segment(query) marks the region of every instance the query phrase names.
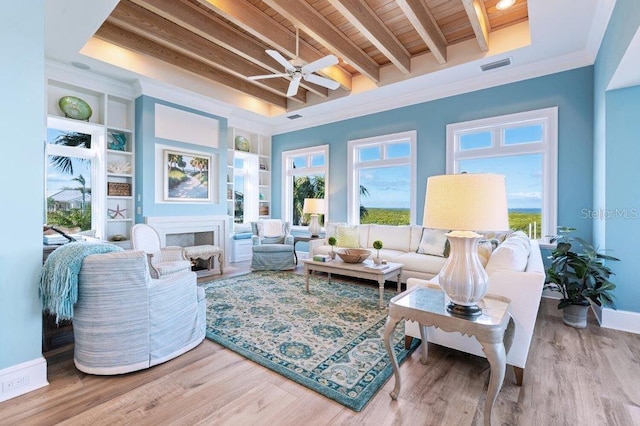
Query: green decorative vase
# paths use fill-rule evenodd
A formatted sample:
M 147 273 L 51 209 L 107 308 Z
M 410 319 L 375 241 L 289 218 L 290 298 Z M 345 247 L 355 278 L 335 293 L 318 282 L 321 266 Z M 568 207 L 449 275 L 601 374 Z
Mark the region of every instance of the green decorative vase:
M 237 136 L 235 139 L 235 149 L 239 151 L 249 152 L 251 147 L 249 140 L 242 136 Z

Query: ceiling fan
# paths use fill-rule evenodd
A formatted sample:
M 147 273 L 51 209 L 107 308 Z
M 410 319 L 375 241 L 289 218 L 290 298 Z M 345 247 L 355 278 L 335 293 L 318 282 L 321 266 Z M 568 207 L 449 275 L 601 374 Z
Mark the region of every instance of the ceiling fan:
M 339 83 L 333 80 L 315 74 L 313 73 L 326 67 L 338 64 L 338 58 L 333 55 L 328 55 L 324 57 L 305 65 L 304 61 L 299 58 L 299 37 L 298 30 L 296 27 L 296 57 L 289 61 L 277 51 L 267 49 L 266 53 L 283 66 L 286 69 L 284 73 L 262 75 L 248 77 L 249 80 L 254 80 L 272 78 L 287 77 L 292 78 L 287 91 L 287 97 L 296 95 L 301 79 L 333 90 L 339 88 Z

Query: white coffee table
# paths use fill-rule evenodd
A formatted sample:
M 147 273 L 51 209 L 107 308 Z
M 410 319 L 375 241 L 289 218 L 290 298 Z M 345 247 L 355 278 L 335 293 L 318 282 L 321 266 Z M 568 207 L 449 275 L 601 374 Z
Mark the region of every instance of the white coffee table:
M 386 279 L 390 280 L 395 277 L 397 281 L 397 291 L 400 292 L 401 288 L 401 276 L 403 264 L 397 263 L 387 263 L 388 267 L 384 269 L 367 269 L 373 266 L 373 262 L 370 260 L 356 264 L 344 262 L 338 258 L 327 262 L 315 261 L 311 259 L 304 259 L 305 281 L 305 287 L 307 292 L 309 292 L 309 277 L 312 271 L 326 272 L 330 283 L 332 273 L 339 275 L 376 281 L 379 285 L 379 306 L 381 309 L 385 307 L 383 299 L 384 286 Z

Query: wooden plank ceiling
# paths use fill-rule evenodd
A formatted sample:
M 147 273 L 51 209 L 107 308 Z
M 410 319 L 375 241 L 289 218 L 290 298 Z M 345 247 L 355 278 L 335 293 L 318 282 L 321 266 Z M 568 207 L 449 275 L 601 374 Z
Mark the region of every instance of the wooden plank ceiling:
M 447 62 L 447 47 L 460 42 L 476 38 L 479 51 L 489 50 L 489 32 L 528 20 L 527 0 L 518 0 L 510 9 L 499 11 L 495 7 L 498 0 L 171 0 L 121 0 L 110 16 L 97 31 L 96 37 L 129 50 L 161 60 L 279 107 L 287 109 L 288 101 L 305 104 L 308 91 L 325 98 L 329 95 L 329 89 L 302 80 L 297 95 L 287 98 L 288 78 L 271 78 L 252 81 L 249 76 L 284 72 L 283 67 L 264 51 L 272 48 L 289 60 L 296 57 L 296 29 L 300 30 L 299 56 L 306 64 L 332 53 L 340 59 L 337 65 L 321 70 L 319 74 L 337 81 L 344 90 L 350 90 L 352 78 L 360 74 L 379 85 L 381 67 L 392 66 L 407 77 L 411 77 L 411 58 L 430 52 L 441 65 Z

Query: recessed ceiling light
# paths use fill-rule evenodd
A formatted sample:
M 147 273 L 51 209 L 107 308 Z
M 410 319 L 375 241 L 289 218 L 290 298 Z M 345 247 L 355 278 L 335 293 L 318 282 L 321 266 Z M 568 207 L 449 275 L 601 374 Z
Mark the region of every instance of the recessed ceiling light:
M 504 10 L 509 8 L 515 4 L 516 0 L 500 0 L 496 5 L 496 9 L 500 10 Z
M 86 70 L 90 69 L 90 66 L 84 63 L 80 62 L 73 61 L 71 64 L 73 66 L 80 69 Z

